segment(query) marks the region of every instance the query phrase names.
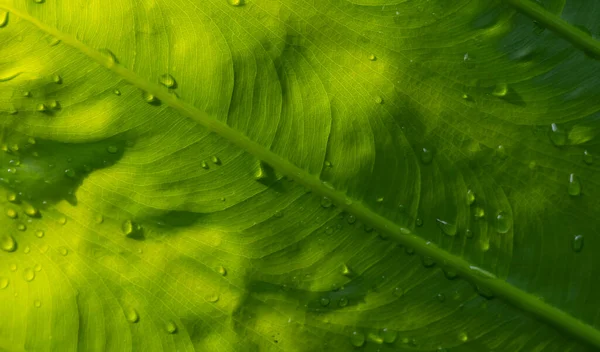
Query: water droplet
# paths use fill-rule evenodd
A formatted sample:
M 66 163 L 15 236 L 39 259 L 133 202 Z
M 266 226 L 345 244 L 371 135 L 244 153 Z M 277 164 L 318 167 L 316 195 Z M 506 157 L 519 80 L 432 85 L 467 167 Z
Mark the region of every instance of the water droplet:
M 417 218 L 415 221 L 415 225 L 418 227 L 421 227 L 423 224 L 423 220 L 421 218 Z
M 552 123 L 550 127 L 549 137 L 551 141 L 554 145 L 558 147 L 563 146 L 566 144 L 567 140 L 567 136 L 566 132 L 555 123 Z
M 137 311 L 133 308 L 125 308 L 124 310 L 124 314 L 126 318 L 126 320 L 130 323 L 137 323 L 139 320 L 139 315 Z
M 30 248 L 29 246 L 25 246 L 24 250 L 22 251 L 26 254 L 28 254 L 30 252 Z
M 28 203 L 25 203 L 23 206 L 23 210 L 25 214 L 31 217 L 37 217 L 39 214 L 39 212 L 37 208 L 32 205 Z
M 10 202 L 16 202 L 17 200 L 17 194 L 13 192 L 9 192 L 7 195 L 7 200 Z
M 205 169 L 208 169 L 209 167 L 208 163 L 206 161 L 202 161 L 201 163 L 201 167 Z
M 112 154 L 116 154 L 119 150 L 117 146 L 112 145 L 107 147 L 107 152 Z
M 321 203 L 320 203 L 323 208 L 330 208 L 333 204 L 330 198 L 326 197 L 324 197 L 321 199 Z
M 34 305 L 36 308 L 40 308 L 41 306 L 41 301 L 39 300 L 34 300 Z
M 472 98 L 469 94 L 465 93 L 463 93 L 461 97 L 462 97 L 463 100 L 470 101 L 472 100 Z
M 474 236 L 474 234 L 472 230 L 470 229 L 466 229 L 465 232 L 465 236 L 468 238 L 473 238 Z
M 579 196 L 581 192 L 581 185 L 577 176 L 573 173 L 571 173 L 569 177 L 568 193 L 572 196 Z
M 94 218 L 95 222 L 98 224 L 102 224 L 104 220 L 104 218 L 102 214 L 96 214 Z
M 475 217 L 480 219 L 484 217 L 485 216 L 485 212 L 483 208 L 479 207 L 476 207 L 474 210 L 474 215 Z
M 498 145 L 495 151 L 495 153 L 496 157 L 502 160 L 504 160 L 507 158 L 507 154 L 506 149 L 503 145 Z
M 369 56 L 369 60 L 371 61 L 375 61 L 377 58 L 374 54 L 370 54 Z
M 375 99 L 375 102 L 378 104 L 383 104 L 383 98 L 379 96 L 378 95 Z
M 37 230 L 35 233 L 36 237 L 40 238 L 44 237 L 45 233 L 43 230 Z
M 341 297 L 338 302 L 338 306 L 340 307 L 344 307 L 348 305 L 348 303 L 349 303 L 347 298 L 345 297 Z
M 583 161 L 587 164 L 589 165 L 593 164 L 593 160 L 594 158 L 592 154 L 587 150 L 584 150 L 583 155 Z
M 438 293 L 436 297 L 437 297 L 438 301 L 443 302 L 447 299 L 446 298 L 444 294 L 442 293 Z
M 457 226 L 454 224 L 444 220 L 437 218 L 439 219 L 436 219 L 438 227 L 442 230 L 443 233 L 449 236 L 455 236 L 457 232 Z
M 512 223 L 511 225 L 511 220 L 508 214 L 502 211 L 499 211 L 496 217 L 497 223 L 497 232 L 502 234 L 506 233 L 510 230 Z
M 397 332 L 393 330 L 386 328 L 385 328 L 381 330 L 381 334 L 380 335 L 383 342 L 391 344 L 394 343 L 397 337 Z
M 46 112 L 48 110 L 47 106 L 43 103 L 41 103 L 36 106 L 36 110 L 39 112 Z
M 9 13 L 8 11 L 0 10 L 0 28 L 1 28 L 5 27 L 8 23 L 9 17 Z
M 0 277 L 0 289 L 4 289 L 8 287 L 9 283 L 9 281 L 8 279 L 4 277 Z
M 352 270 L 351 269 L 347 264 L 343 264 L 341 270 L 342 275 L 347 276 L 352 276 L 353 274 Z
M 319 302 L 321 306 L 325 307 L 329 305 L 330 303 L 330 299 L 326 297 L 322 297 Z
M 168 88 L 173 88 L 176 84 L 176 82 L 172 75 L 168 74 L 164 74 L 159 77 L 159 83 L 163 85 Z
M 123 222 L 121 228 L 124 235 L 128 237 L 136 237 L 140 235 L 141 227 L 140 225 L 128 219 Z
M 468 335 L 466 333 L 462 332 L 458 335 L 458 339 L 463 342 L 467 342 L 468 338 Z
M 62 225 L 65 225 L 67 222 L 67 218 L 64 216 L 60 216 L 58 219 L 58 223 Z
M 39 264 L 35 264 L 34 269 L 34 271 L 39 272 L 43 269 L 42 268 L 41 264 L 37 263 Z
M 107 66 L 110 67 L 118 63 L 118 60 L 116 56 L 113 52 L 108 49 L 100 49 L 99 52 L 105 57 L 107 61 L 106 62 Z
M 218 294 L 210 294 L 206 299 L 207 301 L 211 303 L 215 303 L 219 301 L 220 297 Z
M 467 205 L 470 205 L 474 203 L 475 201 L 475 193 L 473 191 L 469 189 L 466 196 Z
M 509 88 L 508 90 L 508 85 L 505 83 L 500 83 L 496 85 L 492 93 L 493 96 L 500 97 L 504 97 L 508 94 Z
M 0 248 L 5 251 L 8 252 L 12 252 L 16 250 L 17 246 L 17 244 L 13 236 L 9 234 L 5 234 L 0 237 Z
M 228 0 L 230 5 L 234 6 L 238 7 L 236 6 L 241 6 L 243 4 L 242 0 Z
M 431 267 L 435 265 L 435 261 L 431 257 L 427 256 L 421 256 L 421 261 L 423 266 L 427 268 Z
M 421 160 L 423 164 L 429 164 L 432 162 L 433 158 L 433 153 L 430 149 L 423 147 L 421 153 Z
M 221 266 L 220 266 L 218 270 L 219 274 L 223 276 L 226 276 L 227 275 L 227 271 L 225 267 Z
M 66 247 L 63 247 L 59 248 L 59 253 L 64 256 L 66 256 L 68 253 L 68 249 Z
M 45 2 L 45 0 L 34 0 L 34 2 L 40 4 Z
M 173 334 L 177 332 L 177 328 L 176 324 L 172 321 L 168 321 L 165 326 L 166 331 L 170 334 Z
M 12 208 L 8 208 L 6 211 L 6 214 L 9 218 L 14 219 L 18 217 L 18 216 L 17 212 L 13 209 Z
M 30 91 L 27 91 L 23 92 L 23 97 L 31 97 L 32 95 Z
M 354 331 L 351 336 L 350 339 L 351 344 L 356 347 L 360 347 L 364 345 L 365 339 L 365 337 L 363 333 L 356 331 Z
M 384 201 L 384 197 L 377 197 L 376 200 L 376 202 L 381 203 Z
M 61 40 L 55 37 L 51 36 L 50 36 L 48 40 L 49 47 L 50 46 L 54 46 L 58 45 L 61 41 Z
M 584 244 L 584 239 L 583 235 L 577 235 L 573 238 L 572 243 L 572 247 L 573 251 L 577 252 L 581 252 L 582 249 Z
M 457 272 L 456 272 L 451 269 L 443 269 L 443 272 L 446 278 L 450 280 L 452 280 L 456 278 L 457 276 Z
M 220 165 L 221 164 L 221 160 L 216 156 L 212 156 L 211 158 L 211 162 L 216 165 Z
M 149 104 L 157 104 L 159 101 L 159 99 L 157 98 L 152 94 L 148 92 L 144 92 L 143 95 L 142 94 L 144 100 Z
M 348 225 L 349 224 L 354 224 L 356 221 L 356 217 L 353 215 L 349 215 L 347 218 Z
M 52 81 L 57 84 L 62 84 L 63 81 L 61 76 L 57 74 L 54 74 L 52 77 Z
M 28 282 L 30 282 L 34 280 L 35 276 L 35 272 L 30 268 L 26 268 L 23 272 L 23 278 Z
M 402 288 L 398 287 L 395 287 L 392 292 L 394 296 L 398 297 L 402 297 L 404 294 L 404 290 Z
M 50 108 L 51 108 L 55 110 L 59 110 L 60 108 L 60 103 L 56 100 L 51 100 L 49 104 Z
M 114 89 L 113 91 L 113 95 L 114 94 L 118 96 L 122 95 L 121 94 L 121 91 L 118 89 Z
M 18 267 L 17 264 L 13 263 L 12 262 L 9 266 L 10 271 L 14 272 L 16 271 Z
M 66 177 L 70 178 L 74 178 L 76 175 L 75 171 L 73 169 L 69 168 L 70 169 L 65 169 L 64 174 Z

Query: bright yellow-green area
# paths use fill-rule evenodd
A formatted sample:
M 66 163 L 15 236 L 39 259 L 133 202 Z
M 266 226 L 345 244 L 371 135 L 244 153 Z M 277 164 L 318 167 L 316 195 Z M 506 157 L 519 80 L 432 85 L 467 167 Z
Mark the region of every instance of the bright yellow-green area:
M 145 1 L 0 1 L 0 91 L 0 118 L 3 122 L 0 163 L 0 203 L 4 230 L 0 239 L 0 349 L 11 351 L 436 351 L 590 351 L 599 344 L 597 231 L 600 206 L 598 120 L 599 63 L 590 57 L 598 44 L 582 28 L 598 36 L 594 20 L 600 9 L 594 2 L 545 1 L 543 11 L 523 1 L 293 1 L 279 0 Z

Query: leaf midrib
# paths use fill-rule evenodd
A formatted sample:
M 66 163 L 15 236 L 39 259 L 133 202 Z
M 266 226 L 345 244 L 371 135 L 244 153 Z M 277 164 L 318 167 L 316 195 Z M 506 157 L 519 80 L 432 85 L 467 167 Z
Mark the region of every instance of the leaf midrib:
M 159 84 L 150 83 L 124 67 L 116 64 L 109 58 L 78 40 L 73 36 L 46 25 L 28 14 L 19 11 L 9 6 L 0 4 L 0 8 L 9 11 L 78 50 L 99 64 L 117 74 L 135 86 L 154 95 L 167 105 L 250 153 L 299 183 L 310 188 L 316 193 L 329 198 L 340 207 L 351 213 L 403 245 L 413 248 L 422 255 L 431 257 L 437 262 L 444 263 L 476 286 L 490 290 L 497 296 L 517 307 L 591 345 L 600 348 L 600 331 L 555 307 L 545 303 L 536 297 L 484 271 L 465 260 L 438 247 L 434 244 L 417 236 L 411 231 L 398 225 L 369 209 L 360 203 L 350 199 L 342 192 L 336 190 L 323 182 L 316 176 L 300 168 L 261 145 L 253 141 L 243 134 L 204 112 L 166 92 Z M 590 38 L 581 38 L 584 34 L 563 20 L 528 1 L 516 0 L 502 0 L 535 19 L 584 50 L 600 55 L 600 43 Z

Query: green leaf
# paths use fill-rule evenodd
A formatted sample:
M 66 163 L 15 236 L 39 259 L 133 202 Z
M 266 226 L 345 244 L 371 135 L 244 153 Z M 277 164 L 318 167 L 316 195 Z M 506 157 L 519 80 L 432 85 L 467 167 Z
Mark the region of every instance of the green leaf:
M 597 294 L 600 192 L 598 160 L 600 70 L 597 16 L 600 6 L 593 1 L 404 1 L 382 0 L 342 1 L 224 0 L 202 1 L 0 1 L 0 117 L 3 121 L 0 177 L 4 232 L 0 236 L 0 351 L 309 351 L 314 350 L 591 351 L 600 347 Z

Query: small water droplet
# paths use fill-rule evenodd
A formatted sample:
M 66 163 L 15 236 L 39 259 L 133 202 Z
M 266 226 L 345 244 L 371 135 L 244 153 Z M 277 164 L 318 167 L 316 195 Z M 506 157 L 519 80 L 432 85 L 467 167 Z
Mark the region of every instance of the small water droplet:
M 142 94 L 144 100 L 149 104 L 155 104 L 159 103 L 159 99 L 152 94 L 148 92 L 144 92 L 143 95 Z
M 374 54 L 370 54 L 369 56 L 369 60 L 371 61 L 375 61 L 377 58 Z
M 421 160 L 423 164 L 429 164 L 432 162 L 433 158 L 433 152 L 429 149 L 424 147 L 421 151 Z
M 216 156 L 212 156 L 211 158 L 211 162 L 216 165 L 220 165 L 221 164 L 221 160 Z
M 100 49 L 99 51 L 106 59 L 106 63 L 108 67 L 110 67 L 118 63 L 118 60 L 116 56 L 111 50 L 107 49 Z
M 23 92 L 23 97 L 31 97 L 32 95 L 30 91 L 27 91 Z
M 29 246 L 25 246 L 24 250 L 22 251 L 26 254 L 28 254 L 30 252 L 30 248 Z
M 64 216 L 60 216 L 58 219 L 58 223 L 62 225 L 65 225 L 67 222 L 67 218 Z
M 38 105 L 37 103 L 36 110 L 39 112 L 44 112 L 48 111 L 48 110 L 47 106 L 43 103 L 39 103 Z
M 13 209 L 12 208 L 8 208 L 6 211 L 7 218 L 8 217 L 12 219 L 16 219 L 18 216 L 17 212 Z
M 63 81 L 61 76 L 57 74 L 54 74 L 52 77 L 52 81 L 57 84 L 62 84 Z
M 356 331 L 354 331 L 351 336 L 350 339 L 351 344 L 356 347 L 360 347 L 364 345 L 365 341 L 365 337 L 363 333 Z
M 1 28 L 5 27 L 8 23 L 9 19 L 9 13 L 8 11 L 0 10 L 0 28 Z
M 321 203 L 320 203 L 323 208 L 330 208 L 333 204 L 330 198 L 326 197 L 324 197 L 321 199 Z
M 37 230 L 35 233 L 36 237 L 41 238 L 43 238 L 45 234 L 46 233 L 42 230 Z
M 474 234 L 472 230 L 470 229 L 466 229 L 465 232 L 465 236 L 468 238 L 473 238 L 474 236 Z
M 508 214 L 502 211 L 499 211 L 496 217 L 497 225 L 497 232 L 502 234 L 506 233 L 510 230 L 512 223 L 511 225 L 511 220 Z
M 462 332 L 458 335 L 458 339 L 463 342 L 467 342 L 468 340 L 468 335 L 466 333 Z
M 583 155 L 583 161 L 587 164 L 589 165 L 593 164 L 593 160 L 594 158 L 592 154 L 587 150 L 584 150 Z
M 341 271 L 342 275 L 347 276 L 352 276 L 353 274 L 352 270 L 351 269 L 347 264 L 343 264 L 342 267 Z
M 119 150 L 117 146 L 112 145 L 107 147 L 107 152 L 111 154 L 116 154 Z
M 37 263 L 39 264 L 35 264 L 34 269 L 34 271 L 39 272 L 43 269 L 42 268 L 41 264 Z
M 377 197 L 376 200 L 377 203 L 382 203 L 384 201 L 384 197 Z
M 422 265 L 427 268 L 431 267 L 435 265 L 435 261 L 431 257 L 427 256 L 422 256 L 421 259 Z
M 56 38 L 57 37 L 50 36 L 48 39 L 48 45 L 52 47 L 58 45 L 61 41 L 60 39 Z
M 102 224 L 104 220 L 104 218 L 102 214 L 96 214 L 94 218 L 94 221 L 98 224 Z
M 443 302 L 447 299 L 446 298 L 444 294 L 442 293 L 438 293 L 436 297 L 437 297 L 438 301 Z
M 45 0 L 34 0 L 34 2 L 40 4 L 45 2 Z
M 114 89 L 113 91 L 113 95 L 114 93 L 115 95 L 120 96 L 122 94 L 120 90 L 118 89 Z
M 176 324 L 172 321 L 168 321 L 165 326 L 166 331 L 170 334 L 173 334 L 177 332 L 177 328 Z
M 219 301 L 220 297 L 218 294 L 210 294 L 206 299 L 207 301 L 211 303 L 215 303 Z
M 322 297 L 319 302 L 321 306 L 325 307 L 329 305 L 330 303 L 330 299 L 326 297 Z
M 415 221 L 415 225 L 418 227 L 421 227 L 423 224 L 423 220 L 421 218 L 417 218 Z
M 485 215 L 485 211 L 484 209 L 480 207 L 476 207 L 474 210 L 474 215 L 475 217 L 480 219 L 484 217 Z
M 506 159 L 508 155 L 507 156 L 506 148 L 502 145 L 498 145 L 495 151 L 495 153 L 496 157 L 502 160 L 504 160 Z
M 209 166 L 207 162 L 206 161 L 202 161 L 201 163 L 201 167 L 205 169 L 209 169 Z
M 66 247 L 63 247 L 59 248 L 59 253 L 64 256 L 66 256 L 68 253 L 68 249 Z
M 452 280 L 456 278 L 457 276 L 457 272 L 451 269 L 443 269 L 443 272 L 446 278 L 450 280 Z
M 243 0 L 228 0 L 230 5 L 237 7 L 242 5 L 243 4 Z
M 581 192 L 581 185 L 577 176 L 573 173 L 571 173 L 569 177 L 568 193 L 572 196 L 579 196 Z
M 443 233 L 449 236 L 455 236 L 457 232 L 457 226 L 454 224 L 444 220 L 437 218 L 439 219 L 436 219 L 438 227 L 442 230 Z
M 9 281 L 8 279 L 4 277 L 0 277 L 0 289 L 4 289 L 8 287 L 9 283 Z
M 381 336 L 383 340 L 383 342 L 391 344 L 395 342 L 397 338 L 397 332 L 393 330 L 387 328 L 383 328 L 381 332 Z
M 29 282 L 33 281 L 35 277 L 35 273 L 32 268 L 25 268 L 23 272 L 23 278 L 28 282 Z
M 379 96 L 378 96 L 376 97 L 375 98 L 375 102 L 378 104 L 383 104 L 383 98 Z
M 9 192 L 7 195 L 7 199 L 9 202 L 13 202 L 13 203 L 17 201 L 17 194 L 13 192 Z
M 10 271 L 14 272 L 16 271 L 18 267 L 17 264 L 13 263 L 12 262 L 9 266 Z
M 470 205 L 474 203 L 475 201 L 475 193 L 471 190 L 469 189 L 467 192 L 466 197 L 467 205 Z
M 392 292 L 394 296 L 398 297 L 402 297 L 404 294 L 404 290 L 402 288 L 398 287 L 395 287 Z
M 467 101 L 471 101 L 473 100 L 471 96 L 469 94 L 465 93 L 463 93 L 461 97 L 462 97 L 463 100 Z
M 73 169 L 69 168 L 64 170 L 64 175 L 69 178 L 74 178 L 76 175 L 75 171 Z
M 584 239 L 583 235 L 575 235 L 572 241 L 572 247 L 573 251 L 577 252 L 581 252 L 582 249 L 584 244 Z
M 134 324 L 138 322 L 139 322 L 139 315 L 137 311 L 133 308 L 125 308 L 124 311 L 125 316 L 127 321 L 130 323 Z
M 37 217 L 39 214 L 39 212 L 37 208 L 32 205 L 28 203 L 24 203 L 23 208 L 24 213 L 29 216 L 32 217 Z
M 551 141 L 554 145 L 558 147 L 563 146 L 566 144 L 567 140 L 567 136 L 566 132 L 555 123 L 552 123 L 550 127 L 549 137 Z
M 353 215 L 349 215 L 347 218 L 348 225 L 349 224 L 354 224 L 356 221 L 356 217 Z
M 348 305 L 348 303 L 349 303 L 347 298 L 345 297 L 341 297 L 338 302 L 338 306 L 340 307 L 344 307 Z
M 176 84 L 176 82 L 173 76 L 169 74 L 164 74 L 159 77 L 159 83 L 163 85 L 168 88 L 173 88 Z
M 34 300 L 34 305 L 36 308 L 40 308 L 41 306 L 41 301 L 39 300 Z
M 136 237 L 140 235 L 141 227 L 140 225 L 128 219 L 123 222 L 121 228 L 124 235 L 128 237 Z
M 226 276 L 227 275 L 227 271 L 225 267 L 221 266 L 220 266 L 218 270 L 219 274 L 223 276 Z
M 17 244 L 13 236 L 9 234 L 5 234 L 0 237 L 0 248 L 5 251 L 8 252 L 12 252 L 16 250 L 17 246 Z
M 505 83 L 498 83 L 495 87 L 493 91 L 492 90 L 492 95 L 498 97 L 504 97 L 508 94 L 509 88 L 508 90 L 508 85 Z

